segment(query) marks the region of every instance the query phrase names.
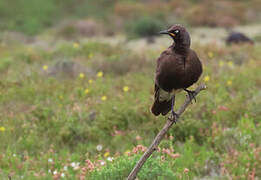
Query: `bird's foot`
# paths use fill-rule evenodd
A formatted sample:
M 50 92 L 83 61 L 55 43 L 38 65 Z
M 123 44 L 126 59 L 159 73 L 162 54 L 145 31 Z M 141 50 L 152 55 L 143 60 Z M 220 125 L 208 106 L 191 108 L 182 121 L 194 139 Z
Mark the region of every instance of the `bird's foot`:
M 186 89 L 184 89 L 188 94 L 188 95 L 190 99 L 192 104 L 193 100 L 194 100 L 196 104 L 195 91 L 191 91 Z
M 172 111 L 171 110 L 172 116 L 170 119 L 172 121 L 174 121 L 175 125 L 177 123 L 179 116 L 176 112 Z

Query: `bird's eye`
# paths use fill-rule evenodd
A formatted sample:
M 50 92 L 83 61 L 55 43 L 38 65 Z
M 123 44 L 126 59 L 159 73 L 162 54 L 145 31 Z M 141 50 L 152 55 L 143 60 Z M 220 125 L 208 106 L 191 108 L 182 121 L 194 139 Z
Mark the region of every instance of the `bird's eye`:
M 174 33 L 177 34 L 179 33 L 179 30 L 174 30 Z

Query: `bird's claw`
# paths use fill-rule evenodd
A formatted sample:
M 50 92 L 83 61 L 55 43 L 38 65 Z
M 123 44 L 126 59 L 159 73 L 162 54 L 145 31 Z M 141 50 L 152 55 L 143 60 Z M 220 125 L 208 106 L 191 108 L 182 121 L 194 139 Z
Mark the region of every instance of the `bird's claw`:
M 172 112 L 172 117 L 169 119 L 172 121 L 174 121 L 175 125 L 177 123 L 179 116 L 176 112 L 172 111 L 171 114 Z

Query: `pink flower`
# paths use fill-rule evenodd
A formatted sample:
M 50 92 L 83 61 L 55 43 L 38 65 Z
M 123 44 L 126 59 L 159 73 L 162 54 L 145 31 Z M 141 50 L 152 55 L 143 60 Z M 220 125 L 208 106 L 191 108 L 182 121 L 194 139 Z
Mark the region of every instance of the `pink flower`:
M 141 145 L 137 145 L 137 146 L 133 148 L 132 152 L 136 154 L 139 152 L 137 151 L 145 152 L 147 148 L 145 146 Z
M 141 140 L 141 138 L 138 134 L 136 137 L 136 140 Z
M 212 114 L 216 114 L 217 113 L 216 110 L 212 110 Z
M 161 161 L 165 161 L 165 156 L 161 156 Z
M 228 107 L 224 106 L 222 106 L 222 105 L 218 107 L 219 110 L 224 111 L 228 111 L 230 109 Z
M 184 173 L 188 173 L 189 171 L 188 167 L 187 169 L 186 167 L 184 170 Z
M 93 171 L 95 167 L 93 163 L 88 159 L 86 160 L 85 161 L 85 166 L 87 169 L 85 170 L 92 171 Z
M 126 132 L 119 130 L 118 131 L 116 126 L 113 127 L 114 133 L 113 131 L 112 136 L 117 136 L 118 134 L 118 136 L 126 134 L 124 133 Z
M 174 159 L 178 158 L 179 156 L 180 158 L 180 154 L 178 153 L 173 153 L 169 155 Z

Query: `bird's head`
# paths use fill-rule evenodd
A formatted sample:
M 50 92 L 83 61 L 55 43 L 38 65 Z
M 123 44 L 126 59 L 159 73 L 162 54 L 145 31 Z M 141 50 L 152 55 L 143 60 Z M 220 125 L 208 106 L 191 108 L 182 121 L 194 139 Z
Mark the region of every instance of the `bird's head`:
M 174 40 L 175 44 L 180 45 L 184 45 L 189 47 L 190 45 L 190 36 L 186 29 L 182 26 L 177 24 L 178 25 L 174 25 L 169 28 L 170 29 L 164 30 L 159 32 L 159 34 L 166 34 L 170 36 Z

